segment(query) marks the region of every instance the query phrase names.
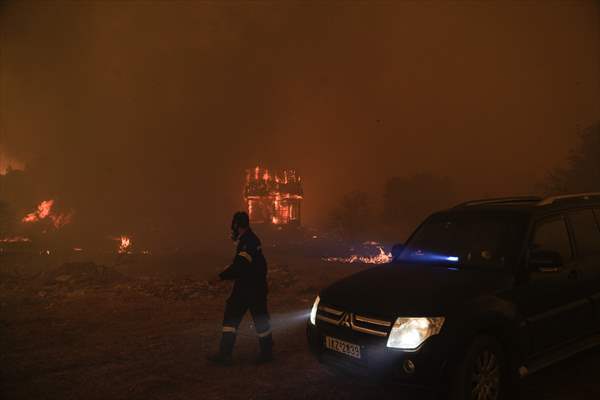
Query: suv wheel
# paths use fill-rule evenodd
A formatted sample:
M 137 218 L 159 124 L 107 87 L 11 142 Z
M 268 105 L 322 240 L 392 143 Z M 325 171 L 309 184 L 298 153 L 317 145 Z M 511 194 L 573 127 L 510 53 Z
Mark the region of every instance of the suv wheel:
M 500 400 L 504 398 L 505 386 L 507 382 L 506 373 L 505 358 L 501 346 L 496 339 L 489 336 L 478 336 L 468 348 L 464 358 L 457 368 L 454 383 L 453 397 L 457 400 Z

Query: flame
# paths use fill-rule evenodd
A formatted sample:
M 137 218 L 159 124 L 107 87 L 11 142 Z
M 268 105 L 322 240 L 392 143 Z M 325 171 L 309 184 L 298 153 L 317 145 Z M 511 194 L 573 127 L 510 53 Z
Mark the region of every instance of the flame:
M 33 223 L 49 218 L 52 222 L 53 226 L 58 229 L 71 222 L 72 216 L 72 212 L 66 213 L 53 213 L 52 209 L 54 205 L 54 200 L 50 199 L 51 200 L 44 200 L 38 205 L 36 210 L 26 215 L 22 220 L 23 223 Z
M 275 225 L 284 225 L 292 223 L 300 224 L 300 219 L 301 203 L 303 199 L 303 191 L 300 179 L 295 170 L 291 169 L 278 171 L 256 166 L 255 168 L 246 170 L 246 181 L 244 191 L 244 198 L 246 202 L 248 213 L 252 222 L 261 223 L 269 223 Z
M 40 203 L 35 211 L 28 214 L 22 219 L 22 222 L 27 223 L 36 222 L 40 220 L 44 219 L 50 215 L 51 210 L 55 200 L 45 200 Z
M 123 254 L 124 253 L 129 253 L 132 243 L 131 239 L 128 236 L 122 235 L 116 240 L 120 241 L 118 252 L 119 253 Z
M 387 252 L 380 246 L 376 246 L 379 252 L 377 255 L 371 256 L 352 255 L 348 257 L 327 257 L 321 258 L 325 261 L 329 262 L 350 263 L 376 264 L 385 264 L 391 262 L 392 258 L 391 252 Z

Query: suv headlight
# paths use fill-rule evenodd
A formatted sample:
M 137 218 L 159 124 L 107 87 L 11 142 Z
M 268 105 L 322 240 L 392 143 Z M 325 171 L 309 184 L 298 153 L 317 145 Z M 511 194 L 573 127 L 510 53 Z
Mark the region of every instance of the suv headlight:
M 318 296 L 317 296 L 312 307 L 310 314 L 310 321 L 312 325 L 315 325 L 316 323 L 316 318 L 318 307 L 320 301 L 320 297 Z
M 439 333 L 446 318 L 442 317 L 430 318 L 419 317 L 417 318 L 397 318 L 390 333 L 387 343 L 387 347 L 409 350 L 413 350 L 417 348 L 428 338 Z

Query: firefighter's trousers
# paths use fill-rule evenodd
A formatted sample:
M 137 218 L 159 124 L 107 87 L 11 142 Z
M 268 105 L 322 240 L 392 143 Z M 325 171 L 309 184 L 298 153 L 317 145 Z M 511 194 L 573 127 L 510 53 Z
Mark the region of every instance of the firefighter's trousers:
M 266 294 L 255 295 L 246 296 L 236 295 L 232 295 L 227 301 L 224 314 L 222 331 L 223 333 L 220 350 L 224 355 L 230 355 L 232 351 L 235 340 L 235 336 L 239 326 L 246 312 L 250 311 L 258 337 L 261 351 L 263 353 L 270 353 L 272 345 L 272 333 L 270 323 L 270 318 L 267 307 L 267 298 Z

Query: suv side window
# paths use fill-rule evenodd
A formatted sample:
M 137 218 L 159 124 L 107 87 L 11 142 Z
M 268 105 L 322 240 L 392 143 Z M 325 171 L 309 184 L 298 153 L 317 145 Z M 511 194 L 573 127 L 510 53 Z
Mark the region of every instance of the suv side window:
M 569 237 L 566 224 L 563 217 L 555 217 L 538 221 L 535 226 L 530 249 L 532 250 L 549 251 L 558 252 L 561 256 L 564 264 L 573 259 L 573 256 Z
M 579 210 L 569 213 L 569 219 L 574 232 L 575 240 L 578 252 L 578 256 L 586 257 L 600 254 L 600 230 L 597 225 L 593 211 L 591 209 L 583 210 Z

